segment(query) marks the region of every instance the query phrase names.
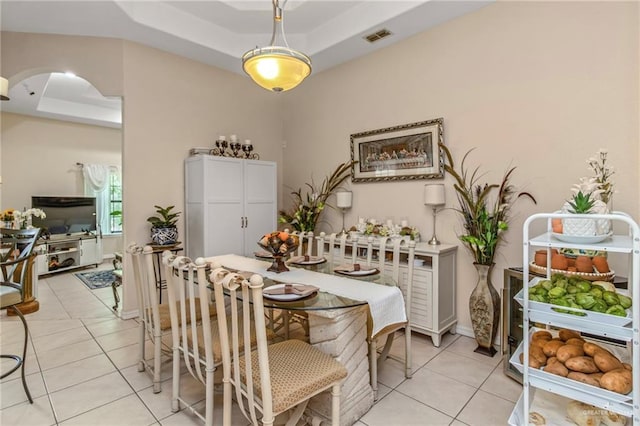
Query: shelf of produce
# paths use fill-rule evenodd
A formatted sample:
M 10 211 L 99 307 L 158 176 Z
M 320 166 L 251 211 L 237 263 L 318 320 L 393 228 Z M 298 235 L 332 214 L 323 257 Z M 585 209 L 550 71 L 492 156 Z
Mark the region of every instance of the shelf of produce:
M 596 312 L 587 310 L 555 305 L 546 303 L 529 300 L 529 320 L 538 323 L 557 326 L 561 328 L 568 328 L 592 334 L 602 335 L 611 338 L 630 341 L 633 336 L 633 330 L 631 326 L 633 320 L 631 308 L 626 310 L 627 314 L 625 317 Z M 524 288 L 513 297 L 520 305 L 524 307 L 525 290 Z M 535 286 L 545 278 L 535 277 L 529 283 L 529 288 Z M 555 309 L 560 309 L 572 311 L 582 315 L 569 314 L 555 311 Z M 628 292 L 621 290 L 616 290 L 616 292 L 628 296 Z
M 542 369 L 535 369 L 531 368 L 529 371 L 529 380 L 530 384 L 537 388 L 543 389 L 561 395 L 565 395 L 578 400 L 612 411 L 629 416 L 632 410 L 633 392 L 626 394 L 622 394 L 582 383 L 572 379 L 546 372 Z M 629 362 L 631 361 L 626 348 L 609 344 L 601 341 L 596 341 L 595 343 L 603 347 L 608 350 L 623 362 Z M 524 340 L 518 347 L 510 359 L 510 364 L 514 366 L 520 373 L 524 373 L 524 367 L 519 357 L 523 354 L 525 344 Z M 541 329 L 532 328 L 529 337 L 535 332 Z M 594 339 L 586 339 L 584 340 L 594 342 Z
M 599 251 L 623 253 L 631 253 L 633 249 L 633 242 L 631 237 L 626 235 L 614 235 L 602 242 L 596 243 L 584 244 L 570 243 L 562 241 L 554 237 L 551 232 L 547 232 L 529 240 L 529 244 L 533 247 L 554 248 L 583 249 Z
M 532 389 L 530 393 L 530 411 L 536 413 L 543 418 L 544 423 L 537 423 L 542 424 L 558 426 L 575 426 L 575 423 L 568 418 L 567 413 L 567 407 L 572 400 L 567 397 L 540 389 Z M 527 424 L 523 417 L 524 401 L 525 394 L 522 393 L 508 421 L 509 426 L 522 426 Z M 630 417 L 630 412 L 625 415 Z M 627 425 L 631 423 L 627 421 Z
M 510 363 L 523 374 L 523 393 L 509 420 L 509 424 L 529 425 L 528 417 L 534 410 L 536 404 L 534 396 L 545 391 L 552 392 L 554 398 L 565 397 L 630 417 L 633 426 L 640 426 L 640 374 L 640 358 L 638 354 L 640 342 L 640 311 L 635 305 L 626 310 L 626 317 L 585 310 L 575 300 L 570 307 L 548 303 L 540 298 L 539 290 L 533 293 L 536 297 L 530 298 L 530 288 L 541 279 L 530 280 L 529 267 L 523 270 L 523 281 L 529 283 L 514 297 L 523 307 L 523 329 L 535 330 L 534 324 L 570 329 L 593 335 L 597 339 L 602 337 L 620 340 L 627 342 L 624 361 L 631 363 L 632 381 L 629 393 L 625 394 L 615 392 L 545 371 L 529 366 L 530 359 L 531 333 L 525 333 L 522 345 L 510 359 Z M 523 264 L 528 265 L 536 248 L 590 250 L 629 255 L 629 293 L 634 303 L 640 301 L 640 227 L 629 215 L 619 212 L 605 215 L 575 215 L 555 213 L 539 213 L 528 217 L 523 226 Z M 553 219 L 603 219 L 628 227 L 628 235 L 608 235 L 601 241 L 595 242 L 587 238 L 575 238 L 576 242 L 554 237 L 551 231 Z M 535 236 L 529 236 L 530 227 L 538 220 L 546 220 L 548 232 Z M 552 279 L 551 271 L 547 269 L 547 279 Z M 554 308 L 574 312 L 557 312 Z M 629 385 L 621 381 L 614 386 Z M 522 354 L 523 360 L 518 359 Z

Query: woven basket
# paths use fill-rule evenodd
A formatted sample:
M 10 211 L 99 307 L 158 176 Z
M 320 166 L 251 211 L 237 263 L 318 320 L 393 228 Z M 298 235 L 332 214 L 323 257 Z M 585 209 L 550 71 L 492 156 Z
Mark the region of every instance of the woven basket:
M 576 276 L 584 279 L 590 281 L 611 281 L 615 278 L 615 274 L 613 270 L 607 273 L 592 273 L 574 272 L 563 270 L 551 269 L 551 274 L 558 273 L 564 274 L 569 277 Z M 540 274 L 546 276 L 547 272 L 547 268 L 539 266 L 532 262 L 529 265 L 529 270 L 534 273 Z

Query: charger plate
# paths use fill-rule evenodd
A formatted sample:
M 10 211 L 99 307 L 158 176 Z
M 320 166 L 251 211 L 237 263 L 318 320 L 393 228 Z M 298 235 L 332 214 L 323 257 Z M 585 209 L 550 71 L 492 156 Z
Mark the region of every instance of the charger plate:
M 551 268 L 551 274 L 560 273 L 565 275 L 569 277 L 572 276 L 576 276 L 584 279 L 590 281 L 612 281 L 615 277 L 615 273 L 612 269 L 609 273 L 593 273 L 573 272 L 565 270 L 558 270 Z M 543 275 L 547 275 L 547 268 L 539 266 L 532 262 L 529 265 L 529 270 L 532 272 Z

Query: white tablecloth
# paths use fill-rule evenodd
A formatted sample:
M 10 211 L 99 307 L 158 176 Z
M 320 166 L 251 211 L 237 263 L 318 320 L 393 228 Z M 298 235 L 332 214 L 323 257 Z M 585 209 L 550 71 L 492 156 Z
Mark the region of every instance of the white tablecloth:
M 384 285 L 311 271 L 303 269 L 293 268 L 288 272 L 280 273 L 266 271 L 271 263 L 251 258 L 231 254 L 212 257 L 206 259 L 207 262 L 217 261 L 224 267 L 256 273 L 271 279 L 283 282 L 291 282 L 314 285 L 323 291 L 356 300 L 363 300 L 368 303 L 373 325 L 372 333 L 375 335 L 389 325 L 407 321 L 403 295 L 398 287 Z

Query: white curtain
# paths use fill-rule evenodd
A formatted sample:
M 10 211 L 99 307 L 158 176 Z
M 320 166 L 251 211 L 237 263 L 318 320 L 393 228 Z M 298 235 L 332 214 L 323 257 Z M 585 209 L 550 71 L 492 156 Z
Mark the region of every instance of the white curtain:
M 85 193 L 88 196 L 96 197 L 96 208 L 97 216 L 96 220 L 99 228 L 99 234 L 102 234 L 103 230 L 109 231 L 109 220 L 110 216 L 109 207 L 110 206 L 109 191 L 110 173 L 113 171 L 119 171 L 118 167 L 99 164 L 84 164 L 83 169 Z

